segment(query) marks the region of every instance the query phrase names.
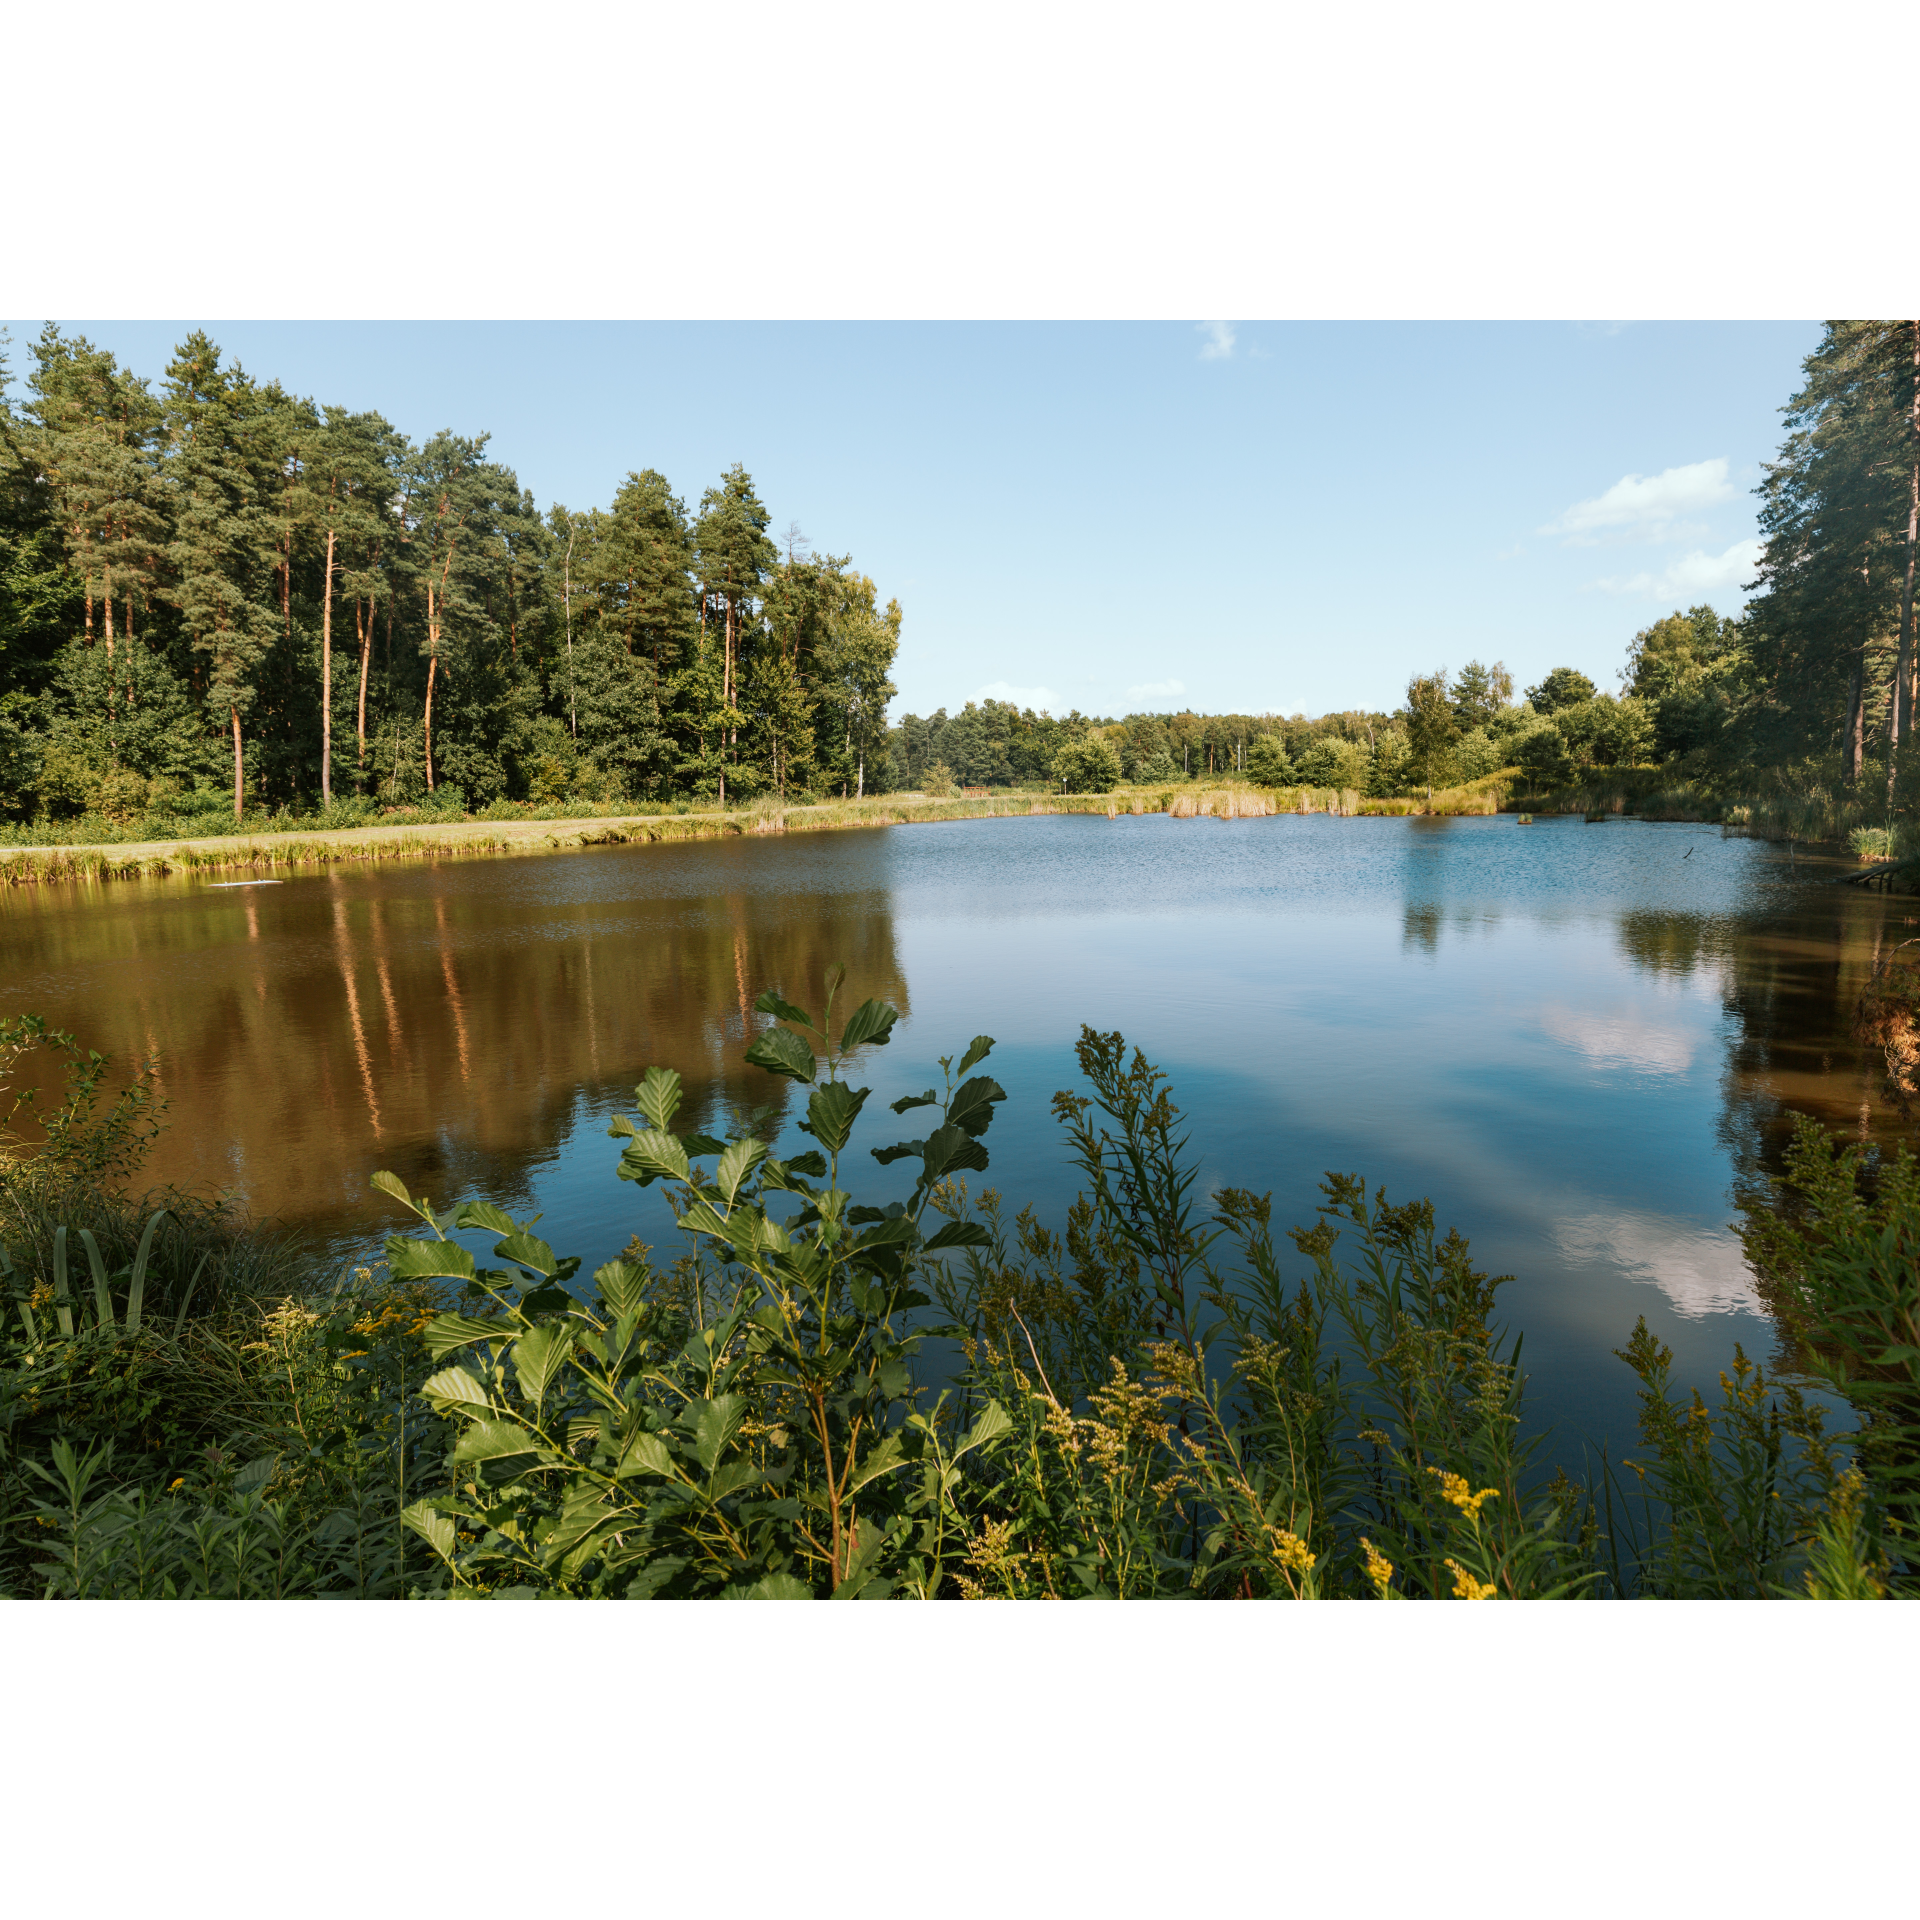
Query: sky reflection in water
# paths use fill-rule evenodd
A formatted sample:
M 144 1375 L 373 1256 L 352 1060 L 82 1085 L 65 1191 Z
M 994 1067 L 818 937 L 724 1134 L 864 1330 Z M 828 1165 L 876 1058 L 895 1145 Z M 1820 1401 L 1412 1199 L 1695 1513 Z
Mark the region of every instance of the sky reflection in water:
M 384 1165 L 443 1200 L 481 1192 L 515 1209 L 544 1209 L 554 1243 L 593 1262 L 668 1230 L 655 1195 L 616 1181 L 605 1125 L 650 1062 L 679 1066 L 703 1122 L 768 1101 L 793 1116 L 788 1091 L 743 1065 L 753 995 L 769 983 L 812 1005 L 823 966 L 847 959 L 851 994 L 889 997 L 906 1012 L 892 1046 L 872 1057 L 869 1146 L 893 1138 L 883 1103 L 936 1080 L 933 1059 L 989 1032 L 1008 1099 L 990 1132 L 991 1184 L 1057 1222 L 1074 1190 L 1047 1099 L 1072 1081 L 1079 1023 L 1120 1030 L 1170 1073 L 1207 1185 L 1272 1189 L 1277 1223 L 1310 1223 L 1325 1170 L 1361 1172 L 1397 1200 L 1428 1194 L 1488 1268 L 1519 1277 L 1500 1297 L 1525 1339 L 1537 1403 L 1566 1429 L 1622 1444 L 1632 1433 L 1632 1377 L 1612 1355 L 1641 1313 L 1676 1350 L 1676 1377 L 1709 1386 L 1737 1341 L 1765 1356 L 1773 1337 L 1728 1225 L 1735 1186 L 1777 1160 L 1795 1106 L 1851 1131 L 1901 1134 L 1846 1033 L 1853 995 L 1905 906 L 1830 885 L 1837 868 L 1695 826 L 1568 821 L 1182 820 L 1050 817 L 341 872 L 236 892 L 183 880 L 0 895 L 0 1011 L 37 1010 L 120 1056 L 157 1046 L 175 1108 L 155 1177 L 237 1189 L 348 1252 L 389 1223 L 365 1176 Z M 909 1180 L 860 1157 L 864 1191 L 889 1198 Z

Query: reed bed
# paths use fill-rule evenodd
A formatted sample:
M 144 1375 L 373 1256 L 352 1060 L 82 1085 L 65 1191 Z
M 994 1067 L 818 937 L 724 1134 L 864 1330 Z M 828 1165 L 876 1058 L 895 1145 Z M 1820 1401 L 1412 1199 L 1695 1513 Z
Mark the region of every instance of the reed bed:
M 1503 811 L 1512 797 L 1520 776 L 1517 769 L 1507 768 L 1466 783 L 1436 791 L 1430 796 L 1371 798 L 1359 801 L 1357 810 L 1365 815 L 1397 817 L 1416 816 L 1489 816 Z

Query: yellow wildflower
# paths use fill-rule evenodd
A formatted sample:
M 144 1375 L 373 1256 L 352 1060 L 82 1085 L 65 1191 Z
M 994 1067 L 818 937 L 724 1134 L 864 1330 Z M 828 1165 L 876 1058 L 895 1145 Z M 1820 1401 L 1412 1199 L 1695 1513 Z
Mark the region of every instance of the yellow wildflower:
M 1476 1493 L 1469 1491 L 1469 1484 L 1463 1476 L 1429 1466 L 1428 1471 L 1441 1480 L 1442 1497 L 1472 1519 L 1477 1519 L 1480 1506 L 1497 1495 L 1497 1488 L 1487 1488 Z
M 1444 1563 L 1454 1574 L 1453 1598 L 1470 1600 L 1486 1600 L 1496 1597 L 1496 1587 L 1493 1582 L 1480 1582 L 1455 1560 L 1448 1558 Z
M 1367 1576 L 1381 1598 L 1388 1597 L 1390 1581 L 1394 1570 L 1393 1564 L 1377 1551 L 1369 1539 L 1363 1536 L 1360 1543 L 1365 1555 L 1365 1568 Z
M 1317 1556 L 1309 1550 L 1305 1542 L 1289 1529 L 1268 1526 L 1266 1530 L 1271 1550 L 1282 1569 L 1292 1572 L 1306 1573 L 1316 1564 Z

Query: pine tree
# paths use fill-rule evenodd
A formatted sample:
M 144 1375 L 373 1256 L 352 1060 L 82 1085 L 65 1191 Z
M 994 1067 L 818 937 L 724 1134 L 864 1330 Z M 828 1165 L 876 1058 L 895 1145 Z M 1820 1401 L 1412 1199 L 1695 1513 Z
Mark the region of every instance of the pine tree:
M 323 807 L 332 801 L 333 624 L 336 602 L 345 595 L 354 601 L 359 677 L 356 717 L 357 765 L 364 769 L 366 695 L 372 633 L 371 617 L 362 617 L 361 606 L 378 586 L 373 570 L 389 530 L 386 507 L 395 483 L 390 466 L 394 433 L 380 417 L 330 406 L 305 435 L 302 451 L 303 513 L 321 547 L 320 791 Z
M 718 631 L 720 675 L 720 697 L 727 753 L 719 774 L 719 803 L 725 804 L 727 769 L 733 765 L 740 717 L 738 709 L 740 667 L 758 634 L 759 598 L 766 578 L 778 564 L 778 551 L 766 531 L 770 518 L 743 466 L 736 464 L 703 496 L 701 516 L 693 532 L 700 587 L 702 634 L 711 623 Z
M 69 565 L 80 584 L 84 609 L 83 644 L 104 647 L 105 671 L 99 677 L 109 762 L 117 765 L 120 710 L 132 692 L 124 680 L 134 634 L 136 605 L 151 607 L 167 533 L 157 461 L 160 411 L 144 382 L 118 367 L 113 357 L 82 338 L 66 340 L 49 324 L 36 344 L 34 389 L 39 473 L 51 494 Z M 98 604 L 101 630 L 96 641 L 93 616 Z
M 1852 784 L 1862 775 L 1868 707 L 1884 703 L 1880 729 L 1891 773 L 1899 742 L 1913 726 L 1911 623 L 1897 612 L 1908 541 L 1910 482 L 1920 484 L 1911 424 L 1917 397 L 1908 323 L 1833 322 L 1804 364 L 1804 384 L 1784 410 L 1790 433 L 1761 484 L 1762 592 L 1749 621 L 1759 691 L 1742 724 L 1744 749 L 1770 760 L 1827 749 L 1838 736 L 1844 777 Z
M 434 709 L 437 681 L 443 669 L 450 621 L 465 608 L 462 577 L 455 570 L 468 534 L 484 537 L 484 530 L 471 524 L 487 503 L 488 477 L 483 471 L 486 434 L 470 440 L 443 430 L 412 458 L 406 508 L 414 561 L 425 595 L 425 637 L 422 648 L 428 664 L 423 720 L 423 745 L 427 791 L 435 792 Z
M 173 506 L 173 536 L 170 546 L 171 597 L 178 607 L 193 651 L 204 657 L 203 701 L 230 728 L 235 819 L 245 812 L 244 722 L 258 698 L 258 673 L 277 636 L 272 591 L 275 544 L 273 454 L 256 389 L 240 368 L 223 369 L 218 347 L 198 329 L 178 349 L 167 371 L 165 417 L 168 440 L 167 478 Z

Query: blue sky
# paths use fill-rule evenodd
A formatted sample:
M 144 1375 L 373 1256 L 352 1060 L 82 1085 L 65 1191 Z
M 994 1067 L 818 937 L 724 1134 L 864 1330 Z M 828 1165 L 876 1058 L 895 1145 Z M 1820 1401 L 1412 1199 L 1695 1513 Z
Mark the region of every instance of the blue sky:
M 1502 657 L 1522 685 L 1565 663 L 1612 687 L 1632 633 L 1666 611 L 1703 600 L 1736 612 L 1754 555 L 1754 487 L 1819 326 L 1812 322 L 1542 323 L 208 322 L 230 357 L 319 400 L 378 410 L 409 434 L 482 431 L 542 504 L 605 505 L 629 468 L 659 467 L 691 506 L 727 465 L 744 462 L 781 531 L 796 521 L 818 548 L 850 554 L 906 612 L 895 710 L 927 711 L 983 694 L 1114 714 L 1137 707 L 1294 711 L 1398 704 L 1410 672 Z M 64 321 L 156 380 L 188 321 Z M 11 322 L 16 376 L 39 320 Z

